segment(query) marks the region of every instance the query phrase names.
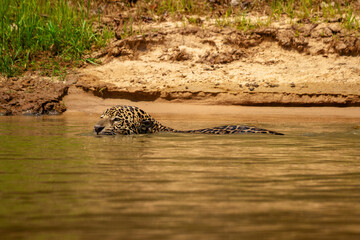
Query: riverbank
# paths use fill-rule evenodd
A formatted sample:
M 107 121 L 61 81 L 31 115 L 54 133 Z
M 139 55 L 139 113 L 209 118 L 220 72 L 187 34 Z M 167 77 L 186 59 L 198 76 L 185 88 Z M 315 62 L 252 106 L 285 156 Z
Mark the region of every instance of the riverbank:
M 238 32 L 229 30 L 190 28 L 186 29 L 178 28 L 171 29 L 170 24 L 165 31 L 151 35 L 116 41 L 104 52 L 108 53 L 103 57 L 104 65 L 86 68 L 80 72 L 76 86 L 103 98 L 122 98 L 136 101 L 141 100 L 153 101 L 158 100 L 180 102 L 198 102 L 206 104 L 242 105 L 257 106 L 360 106 L 360 57 L 344 56 L 331 50 L 329 45 L 324 45 L 308 36 L 306 49 L 300 51 L 295 47 L 285 48 L 281 44 L 281 29 L 267 29 L 259 30 L 257 34 L 244 36 Z M 127 55 L 113 56 L 114 52 L 127 52 Z M 273 31 L 274 37 L 268 37 L 265 33 Z
M 240 28 L 239 18 L 232 16 L 219 18 L 212 16 L 198 16 L 170 17 L 165 14 L 146 18 L 135 8 L 122 7 L 121 15 L 110 12 L 102 18 L 102 23 L 113 28 L 116 36 L 107 47 L 88 55 L 85 59 L 93 59 L 95 64 L 85 63 L 58 78 L 40 76 L 37 71 L 26 72 L 24 76 L 0 79 L 0 115 L 33 114 L 54 114 L 64 112 L 71 103 L 63 100 L 69 89 L 85 91 L 94 96 L 104 99 L 114 99 L 114 103 L 126 100 L 136 102 L 140 101 L 210 105 L 224 105 L 294 107 L 351 107 L 360 106 L 360 47 L 359 28 L 345 26 L 345 15 L 315 20 L 311 17 L 299 18 L 280 15 L 276 18 L 261 13 L 254 5 L 254 11 L 241 15 L 241 19 L 246 20 L 247 29 Z M 131 20 L 131 33 L 127 32 L 129 21 Z M 353 24 L 360 20 L 354 14 Z
M 208 121 L 212 120 L 217 122 L 220 121 L 224 124 L 245 123 L 256 125 L 258 123 L 293 123 L 306 122 L 351 123 L 357 126 L 360 120 L 360 107 L 348 107 L 344 108 L 334 107 L 272 107 L 250 106 L 219 105 L 209 104 L 202 104 L 186 102 L 152 101 L 132 101 L 125 99 L 101 98 L 73 86 L 69 88 L 68 93 L 63 100 L 67 106 L 67 110 L 64 114 L 65 117 L 73 116 L 78 117 L 82 114 L 88 117 L 92 117 L 97 118 L 108 108 L 115 105 L 129 105 L 136 106 L 149 113 L 157 119 L 167 121 L 173 119 L 182 119 L 188 122 L 193 122 L 196 117 L 196 122 L 201 123 L 202 119 Z

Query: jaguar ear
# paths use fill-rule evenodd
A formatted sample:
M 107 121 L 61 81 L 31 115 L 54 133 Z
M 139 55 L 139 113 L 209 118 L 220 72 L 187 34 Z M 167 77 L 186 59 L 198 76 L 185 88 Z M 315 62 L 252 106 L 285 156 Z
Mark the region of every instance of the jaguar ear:
M 146 127 L 152 127 L 154 124 L 154 122 L 150 120 L 145 120 L 143 121 L 142 121 L 141 125 L 145 126 Z
M 150 128 L 154 126 L 154 121 L 153 121 L 149 119 L 145 120 L 143 120 L 140 125 L 140 133 L 148 133 Z

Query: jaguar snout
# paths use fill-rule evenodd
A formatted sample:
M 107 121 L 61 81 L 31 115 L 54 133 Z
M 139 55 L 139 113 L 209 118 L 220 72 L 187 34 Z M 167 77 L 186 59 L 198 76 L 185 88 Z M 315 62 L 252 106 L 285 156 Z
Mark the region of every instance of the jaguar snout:
M 94 129 L 97 135 L 106 127 L 102 126 L 96 125 L 95 124 Z

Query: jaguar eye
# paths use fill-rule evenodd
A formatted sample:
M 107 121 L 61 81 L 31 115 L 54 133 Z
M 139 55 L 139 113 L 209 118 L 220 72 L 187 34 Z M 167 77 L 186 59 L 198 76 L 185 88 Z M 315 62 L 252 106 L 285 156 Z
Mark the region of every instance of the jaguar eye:
M 113 117 L 115 118 L 111 119 L 115 122 L 121 121 L 121 118 L 117 117 Z

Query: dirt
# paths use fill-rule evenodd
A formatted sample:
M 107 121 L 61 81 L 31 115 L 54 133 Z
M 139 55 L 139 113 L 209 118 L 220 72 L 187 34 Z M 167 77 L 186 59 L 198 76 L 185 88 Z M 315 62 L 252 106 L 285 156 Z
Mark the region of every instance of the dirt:
M 25 76 L 21 78 L 13 78 L 0 82 L 0 115 L 16 115 L 20 114 L 27 115 L 52 114 L 58 114 L 63 112 L 67 109 L 61 100 L 67 93 L 69 86 L 60 82 L 51 82 L 50 80 L 42 79 L 38 77 Z
M 80 72 L 76 86 L 104 98 L 116 98 L 137 101 L 143 100 L 152 101 L 193 102 L 205 104 L 255 105 L 268 106 L 360 106 L 360 60 L 357 56 L 360 52 L 359 38 L 353 41 L 351 47 L 340 40 L 335 41 L 332 36 L 316 34 L 324 29 L 332 29 L 342 35 L 338 25 L 333 24 L 302 27 L 304 35 L 295 37 L 295 30 L 287 26 L 274 27 L 254 30 L 251 34 L 245 34 L 237 31 L 212 27 L 205 29 L 197 27 L 180 27 L 181 23 L 165 23 L 156 26 L 161 29 L 155 33 L 132 37 L 128 39 L 115 41 L 100 53 L 104 64 L 100 66 L 88 67 Z M 339 47 L 340 43 L 346 47 Z
M 360 106 L 360 38 L 354 34 L 350 34 L 336 21 L 320 24 L 302 23 L 295 26 L 284 21 L 274 23 L 268 27 L 256 29 L 245 33 L 240 31 L 216 27 L 210 24 L 200 27 L 193 25 L 184 26 L 183 22 L 168 21 L 144 23 L 143 29 L 145 33 L 123 39 L 114 39 L 105 49 L 88 56 L 103 62 L 99 65 L 87 65 L 79 69 L 73 74 L 69 74 L 65 82 L 54 82 L 34 76 L 27 76 L 17 79 L 6 79 L 0 82 L 0 114 L 40 114 L 66 111 L 66 105 L 62 104 L 62 99 L 67 93 L 68 87 L 82 90 L 104 99 L 118 99 L 136 101 L 176 102 L 196 104 L 208 104 L 260 106 Z
M 115 105 L 136 105 L 158 119 L 167 120 L 174 118 L 182 118 L 189 122 L 195 119 L 200 122 L 204 118 L 216 121 L 221 119 L 221 122 L 228 123 L 244 122 L 256 125 L 257 122 L 266 123 L 277 123 L 282 122 L 286 123 L 293 122 L 322 122 L 351 123 L 358 124 L 360 119 L 360 107 L 348 107 L 344 108 L 334 107 L 278 107 L 241 106 L 227 105 L 201 104 L 188 102 L 156 101 L 139 101 L 135 102 L 125 99 L 104 98 L 95 96 L 91 93 L 83 90 L 72 85 L 63 100 L 68 110 L 63 115 L 70 116 L 77 116 L 82 115 L 97 118 L 102 114 L 105 109 Z

